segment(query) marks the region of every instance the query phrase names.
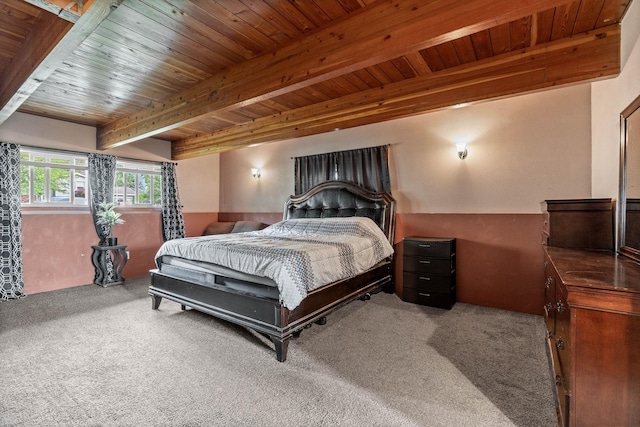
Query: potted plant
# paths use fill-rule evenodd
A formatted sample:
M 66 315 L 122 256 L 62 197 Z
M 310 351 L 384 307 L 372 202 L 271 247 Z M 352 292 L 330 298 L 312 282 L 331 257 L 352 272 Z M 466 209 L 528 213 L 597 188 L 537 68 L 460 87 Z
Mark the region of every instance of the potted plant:
M 115 224 L 123 224 L 124 220 L 120 218 L 122 214 L 115 211 L 115 207 L 113 203 L 106 202 L 98 203 L 98 209 L 96 216 L 98 217 L 97 224 L 103 226 L 103 228 L 107 233 L 107 245 L 112 246 L 117 245 L 117 238 L 112 236 L 113 228 Z

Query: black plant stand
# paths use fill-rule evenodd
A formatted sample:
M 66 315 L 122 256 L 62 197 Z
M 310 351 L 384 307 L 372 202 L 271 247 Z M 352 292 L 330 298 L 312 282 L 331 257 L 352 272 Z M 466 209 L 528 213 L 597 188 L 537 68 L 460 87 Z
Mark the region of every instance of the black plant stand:
M 96 245 L 92 247 L 93 251 L 91 259 L 95 269 L 94 283 L 101 286 L 105 287 L 118 284 L 123 284 L 125 280 L 122 274 L 122 270 L 127 263 L 126 245 L 118 245 L 110 246 Z

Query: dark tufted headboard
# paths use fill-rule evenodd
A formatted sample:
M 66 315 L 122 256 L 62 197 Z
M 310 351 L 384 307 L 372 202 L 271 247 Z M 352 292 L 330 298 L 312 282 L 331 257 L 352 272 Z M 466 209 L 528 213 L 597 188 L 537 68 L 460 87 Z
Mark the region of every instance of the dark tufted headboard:
M 395 201 L 389 193 L 374 193 L 350 182 L 340 181 L 326 181 L 312 188 L 302 195 L 290 197 L 284 205 L 284 219 L 303 218 L 350 217 L 356 216 L 368 217 L 378 224 L 392 244 L 395 230 Z

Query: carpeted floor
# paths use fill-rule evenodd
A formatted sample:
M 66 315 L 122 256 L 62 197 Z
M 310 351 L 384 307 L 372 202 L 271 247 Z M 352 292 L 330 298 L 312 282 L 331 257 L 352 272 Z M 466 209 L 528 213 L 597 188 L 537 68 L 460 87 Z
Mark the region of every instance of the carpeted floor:
M 378 293 L 369 301 L 355 301 L 328 316 L 326 325 L 311 327 L 290 344 L 287 362 L 277 362 L 270 342 L 254 333 L 195 311 L 180 311 L 180 305 L 164 300 L 158 311 L 153 311 L 147 294 L 148 278 L 128 279 L 125 285 L 106 288 L 91 285 L 29 296 L 20 300 L 0 303 L 0 358 L 2 377 L 0 384 L 0 426 L 542 426 L 556 426 L 551 379 L 544 344 L 545 330 L 542 318 L 459 303 L 450 311 L 404 303 L 393 295 Z

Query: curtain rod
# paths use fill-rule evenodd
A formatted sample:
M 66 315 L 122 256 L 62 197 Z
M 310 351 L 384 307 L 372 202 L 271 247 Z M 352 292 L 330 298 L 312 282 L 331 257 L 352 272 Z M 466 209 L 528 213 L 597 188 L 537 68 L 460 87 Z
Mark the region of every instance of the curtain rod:
M 365 147 L 353 149 L 343 150 L 325 153 L 320 153 L 316 154 L 291 157 L 289 158 L 293 160 L 300 157 L 308 157 L 316 155 L 331 154 L 341 152 L 354 151 L 361 150 L 369 148 L 385 147 L 389 147 L 392 145 L 390 144 L 382 144 L 384 145 Z
M 22 144 L 16 144 L 22 147 L 26 147 L 24 148 L 45 151 L 55 152 L 73 155 L 84 155 L 91 154 L 86 152 L 55 148 L 47 147 L 41 147 L 33 146 Z M 159 160 L 158 161 L 141 159 L 119 156 L 116 155 L 115 157 L 120 160 L 127 161 L 133 161 L 147 163 L 158 164 L 164 162 Z

